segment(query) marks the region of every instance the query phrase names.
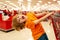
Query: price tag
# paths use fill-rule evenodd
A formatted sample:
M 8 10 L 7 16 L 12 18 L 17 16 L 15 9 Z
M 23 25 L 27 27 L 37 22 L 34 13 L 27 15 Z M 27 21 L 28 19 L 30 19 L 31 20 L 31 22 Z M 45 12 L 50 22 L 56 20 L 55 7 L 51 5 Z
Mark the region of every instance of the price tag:
M 4 13 L 2 12 L 4 11 L 0 11 L 0 14 Z

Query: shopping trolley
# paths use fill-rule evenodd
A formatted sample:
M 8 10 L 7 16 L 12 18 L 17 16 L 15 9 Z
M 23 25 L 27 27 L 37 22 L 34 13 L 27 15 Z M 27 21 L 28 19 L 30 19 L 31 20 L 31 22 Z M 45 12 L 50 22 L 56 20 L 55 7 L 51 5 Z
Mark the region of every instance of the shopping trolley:
M 52 16 L 52 23 L 54 30 L 56 38 L 56 40 L 60 40 L 60 14 L 58 13 L 56 13 L 56 14 Z

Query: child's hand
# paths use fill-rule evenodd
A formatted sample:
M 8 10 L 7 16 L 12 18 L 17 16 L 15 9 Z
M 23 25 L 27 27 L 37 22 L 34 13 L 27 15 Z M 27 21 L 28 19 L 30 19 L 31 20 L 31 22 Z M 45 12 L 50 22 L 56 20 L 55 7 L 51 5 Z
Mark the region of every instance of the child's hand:
M 55 13 L 54 11 L 50 13 L 52 13 L 53 16 Z

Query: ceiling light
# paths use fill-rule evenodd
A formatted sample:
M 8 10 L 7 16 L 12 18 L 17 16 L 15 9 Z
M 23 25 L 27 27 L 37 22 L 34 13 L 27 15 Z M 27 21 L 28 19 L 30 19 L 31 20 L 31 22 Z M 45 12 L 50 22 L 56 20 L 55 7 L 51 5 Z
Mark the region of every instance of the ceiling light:
M 52 1 L 56 1 L 58 0 L 54 0 Z
M 29 4 L 27 8 L 28 10 L 29 12 L 31 7 Z
M 18 0 L 19 2 L 23 2 L 23 0 Z
M 5 4 L 1 2 L 0 3 L 0 4 L 4 4 L 2 5 L 5 9 L 5 6 L 11 7 L 13 7 L 7 4 Z
M 12 9 L 16 10 L 20 10 L 17 8 L 12 8 Z
M 47 3 L 43 5 L 49 5 Z
M 26 0 L 29 2 L 31 2 L 31 0 Z
M 32 10 L 36 9 L 37 6 L 35 5 L 32 9 Z
M 42 7 L 45 7 L 43 4 Z
M 40 3 L 42 3 L 42 1 L 37 1 Z
M 48 4 L 51 4 L 51 2 L 48 2 Z
M 28 2 L 29 6 L 31 3 L 32 2 Z
M 39 6 L 41 4 L 38 3 L 35 5 Z
M 27 11 L 30 11 L 31 9 L 31 2 L 30 1 L 32 0 L 27 0 L 29 1 L 27 7 Z
M 15 3 L 8 2 L 9 4 L 15 7 L 20 8 L 14 4 Z
M 19 1 L 16 3 L 21 3 Z
M 22 11 L 25 11 L 26 9 L 26 8 L 23 4 L 22 6 Z
M 5 2 L 9 2 L 11 1 L 7 1 Z
M 60 2 L 60 1 L 56 1 L 59 2 Z
M 36 8 L 36 6 L 32 7 L 35 8 Z
M 60 1 L 57 1 L 58 4 L 60 4 Z

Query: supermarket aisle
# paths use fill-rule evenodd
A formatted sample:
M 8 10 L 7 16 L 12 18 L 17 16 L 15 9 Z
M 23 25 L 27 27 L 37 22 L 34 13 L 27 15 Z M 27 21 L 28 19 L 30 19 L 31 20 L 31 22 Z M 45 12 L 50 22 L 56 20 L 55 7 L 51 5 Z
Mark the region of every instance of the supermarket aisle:
M 33 40 L 33 37 L 31 35 L 31 30 L 26 28 L 26 29 L 21 30 L 20 32 L 15 30 L 16 31 L 8 32 L 10 33 L 5 33 L 1 31 L 0 32 L 0 40 Z M 48 36 L 49 40 L 56 40 L 55 37 L 53 30 L 53 29 L 51 26 L 50 27 L 48 22 L 41 22 L 43 26 L 43 27 L 45 30 Z

